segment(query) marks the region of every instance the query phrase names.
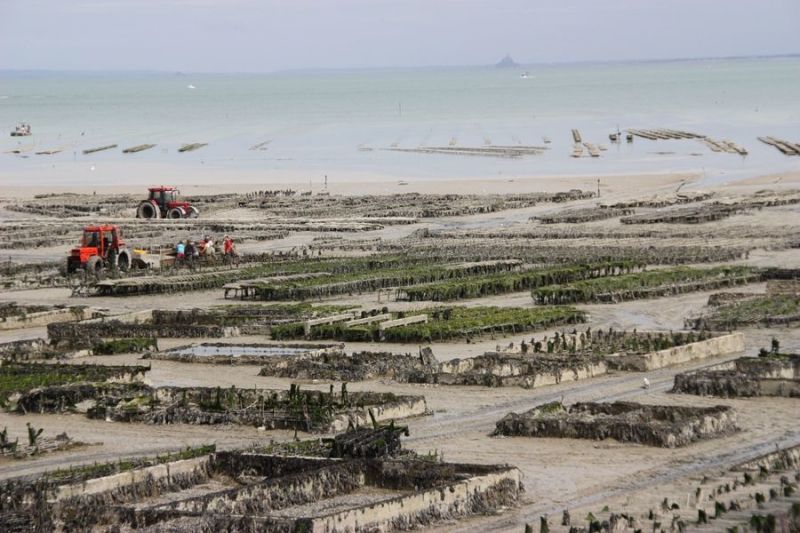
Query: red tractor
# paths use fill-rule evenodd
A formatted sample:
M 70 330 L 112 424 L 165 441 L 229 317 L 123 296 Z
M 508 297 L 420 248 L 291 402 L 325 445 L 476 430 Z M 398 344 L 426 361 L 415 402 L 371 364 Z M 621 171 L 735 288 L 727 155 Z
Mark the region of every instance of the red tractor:
M 119 227 L 115 225 L 95 225 L 85 227 L 80 247 L 73 248 L 67 259 L 67 273 L 72 273 L 82 269 L 89 273 L 97 274 L 106 268 L 118 269 L 125 272 L 131 267 L 132 261 L 131 253 L 122 240 L 122 236 Z
M 149 195 L 148 199 L 141 202 L 137 209 L 136 218 L 150 219 L 165 218 L 175 219 L 186 218 L 196 218 L 199 214 L 199 210 L 195 207 L 184 201 L 178 201 L 177 198 L 180 193 L 176 188 L 172 187 L 161 186 L 157 187 L 149 188 Z

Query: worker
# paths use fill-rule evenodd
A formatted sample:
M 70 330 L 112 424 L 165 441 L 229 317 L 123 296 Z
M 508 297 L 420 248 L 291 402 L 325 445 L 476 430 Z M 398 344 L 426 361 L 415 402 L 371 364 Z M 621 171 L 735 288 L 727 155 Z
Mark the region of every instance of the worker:
M 225 256 L 234 256 L 236 255 L 234 243 L 232 239 L 226 234 L 223 241 L 223 251 Z
M 185 245 L 183 242 L 179 241 L 176 245 L 176 258 L 178 262 L 182 262 L 184 260 L 185 256 Z
M 198 251 L 192 240 L 188 240 L 185 249 L 185 257 L 187 261 L 192 262 L 199 257 Z
M 215 252 L 214 246 L 214 242 L 210 236 L 206 236 L 205 241 L 204 251 L 204 255 L 211 257 L 213 257 Z

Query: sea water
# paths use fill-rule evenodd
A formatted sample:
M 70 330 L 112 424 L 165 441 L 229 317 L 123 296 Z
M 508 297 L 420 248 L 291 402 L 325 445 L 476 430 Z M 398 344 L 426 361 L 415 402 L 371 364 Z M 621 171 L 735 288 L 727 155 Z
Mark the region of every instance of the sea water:
M 490 67 L 295 72 L 229 75 L 167 73 L 0 73 L 0 151 L 35 146 L 22 154 L 0 153 L 0 179 L 10 185 L 35 185 L 38 167 L 49 176 L 75 176 L 105 184 L 114 178 L 102 174 L 104 164 L 148 164 L 147 169 L 163 167 L 167 173 L 158 179 L 170 180 L 169 171 L 206 166 L 235 181 L 237 170 L 268 173 L 272 178 L 306 176 L 318 183 L 328 174 L 342 182 L 355 175 L 365 179 L 435 179 L 696 171 L 712 176 L 749 176 L 800 168 L 800 157 L 790 158 L 756 140 L 758 136 L 777 136 L 800 142 L 800 57 L 643 63 L 534 66 L 505 69 Z M 687 130 L 738 143 L 750 151 L 748 156 L 712 152 L 697 140 L 609 142 L 608 135 L 620 128 L 669 128 Z M 548 146 L 546 153 L 516 159 L 388 151 L 388 147 L 522 145 Z M 600 158 L 571 158 L 573 128 L 579 129 L 584 141 L 608 146 Z M 17 122 L 30 122 L 34 136 L 22 138 L 8 136 Z M 135 154 L 123 154 L 121 149 L 145 142 L 158 145 L 153 149 Z M 193 152 L 178 153 L 181 144 L 205 141 L 209 145 Z M 84 156 L 81 150 L 114 143 L 119 148 Z M 56 155 L 35 155 L 47 149 L 63 149 Z M 264 142 L 263 149 L 249 149 Z

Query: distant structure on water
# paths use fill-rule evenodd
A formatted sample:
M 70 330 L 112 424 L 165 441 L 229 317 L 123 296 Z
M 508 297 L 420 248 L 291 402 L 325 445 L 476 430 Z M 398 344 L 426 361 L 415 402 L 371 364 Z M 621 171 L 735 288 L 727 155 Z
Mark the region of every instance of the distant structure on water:
M 513 60 L 509 54 L 506 54 L 499 62 L 494 65 L 498 68 L 509 68 L 518 67 L 519 65 Z

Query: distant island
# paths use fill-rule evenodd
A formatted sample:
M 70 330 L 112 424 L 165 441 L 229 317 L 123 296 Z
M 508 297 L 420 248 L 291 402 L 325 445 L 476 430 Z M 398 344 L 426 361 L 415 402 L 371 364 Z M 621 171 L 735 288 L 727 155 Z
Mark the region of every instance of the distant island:
M 495 64 L 496 67 L 501 68 L 509 68 L 518 67 L 519 65 L 513 60 L 509 54 L 506 54 L 499 62 Z

